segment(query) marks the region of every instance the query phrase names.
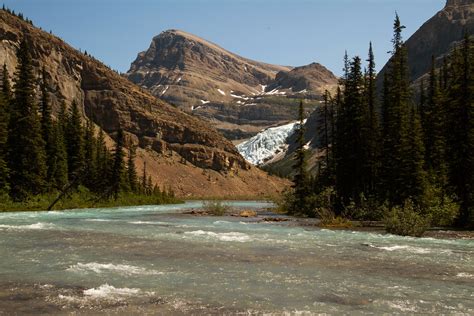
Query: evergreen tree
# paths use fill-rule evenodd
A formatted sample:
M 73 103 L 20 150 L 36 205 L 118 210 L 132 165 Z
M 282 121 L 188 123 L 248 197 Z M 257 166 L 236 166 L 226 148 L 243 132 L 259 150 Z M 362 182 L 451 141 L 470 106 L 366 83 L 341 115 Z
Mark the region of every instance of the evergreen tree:
M 109 151 L 107 149 L 105 141 L 105 137 L 103 129 L 100 129 L 96 143 L 96 160 L 97 160 L 96 164 L 97 168 L 96 177 L 93 190 L 97 192 L 105 192 L 108 188 L 109 183 L 108 179 L 110 179 L 111 171 L 111 159 Z
M 64 137 L 64 131 L 60 122 L 55 122 L 53 125 L 52 142 L 53 146 L 52 151 L 54 153 L 52 165 L 49 166 L 51 175 L 52 186 L 58 189 L 62 189 L 68 182 L 68 165 L 67 152 L 66 145 Z
M 147 174 L 146 165 L 146 161 L 144 161 L 143 166 L 143 171 L 141 179 L 141 183 L 142 193 L 146 195 L 147 193 Z
M 154 187 L 153 183 L 152 178 L 151 176 L 148 176 L 147 184 L 146 186 L 146 190 L 147 194 L 151 196 L 152 194 L 153 196 L 154 191 Z
M 449 165 L 449 174 L 450 182 L 461 204 L 460 216 L 458 222 L 459 226 L 473 225 L 473 217 L 474 199 L 473 195 L 474 189 L 474 110 L 473 103 L 473 48 L 469 37 L 466 33 L 462 46 L 453 53 L 451 69 L 452 78 L 450 78 L 449 90 L 447 103 L 448 109 L 448 146 L 447 150 Z
M 18 63 L 16 77 L 14 99 L 14 105 L 10 113 L 9 132 L 8 140 L 9 154 L 8 160 L 10 169 L 11 195 L 15 200 L 24 200 L 30 195 L 44 192 L 44 188 L 46 173 L 46 168 L 44 146 L 44 142 L 41 136 L 41 125 L 34 94 L 34 81 L 33 68 L 27 42 L 23 39 L 17 52 Z
M 304 110 L 303 101 L 300 101 L 298 116 L 299 120 L 298 128 L 296 132 L 297 138 L 297 148 L 295 152 L 295 163 L 294 168 L 296 172 L 293 181 L 294 194 L 295 202 L 291 211 L 293 213 L 297 214 L 297 213 L 301 214 L 312 215 L 307 202 L 309 191 L 309 187 L 307 171 L 306 151 L 305 144 Z
M 426 107 L 428 112 L 424 114 L 425 120 L 424 133 L 426 153 L 426 163 L 434 182 L 445 188 L 447 184 L 446 147 L 446 129 L 445 131 L 446 116 L 442 94 L 440 90 L 442 85 L 441 78 L 438 80 L 435 67 L 435 60 L 433 55 L 432 60 L 430 75 L 427 104 Z
M 46 186 L 49 187 L 53 182 L 53 174 L 56 168 L 56 152 L 55 154 L 56 146 L 55 141 L 53 138 L 53 124 L 51 115 L 52 115 L 51 105 L 48 93 L 47 78 L 47 74 L 44 66 L 42 70 L 41 95 L 41 104 L 40 108 L 41 114 L 41 132 L 43 140 L 45 144 L 46 161 L 47 169 Z
M 87 176 L 83 183 L 90 189 L 93 189 L 97 178 L 97 150 L 96 152 L 97 147 L 96 142 L 93 122 L 91 120 L 87 120 L 86 125 L 84 137 L 84 155 L 85 167 L 87 172 Z
M 352 201 L 358 201 L 359 197 L 365 190 L 367 180 L 367 176 L 364 169 L 364 163 L 368 160 L 367 131 L 367 119 L 368 115 L 364 95 L 363 87 L 364 83 L 361 67 L 361 61 L 359 57 L 355 57 L 350 63 L 349 72 L 345 81 L 342 112 L 337 115 L 341 117 L 336 128 L 339 132 L 338 146 L 337 175 L 337 192 L 341 203 L 346 204 Z
M 79 110 L 77 102 L 73 100 L 69 114 L 67 117 L 67 123 L 65 127 L 65 136 L 67 148 L 68 165 L 68 169 L 69 177 L 70 181 L 75 181 L 76 178 L 82 176 L 84 171 L 84 140 L 83 136 L 84 134 Z
M 367 83 L 365 92 L 366 96 L 366 101 L 368 105 L 368 111 L 367 152 L 367 160 L 366 164 L 367 184 L 368 193 L 372 195 L 375 193 L 377 183 L 378 173 L 380 165 L 379 161 L 380 159 L 379 147 L 380 139 L 380 129 L 378 115 L 376 111 L 376 102 L 377 98 L 376 93 L 376 86 L 375 82 L 376 78 L 375 61 L 373 52 L 372 43 L 370 43 L 369 48 L 368 69 L 366 79 Z
M 3 65 L 2 76 L 2 85 L 1 89 L 3 94 L 3 96 L 7 103 L 10 103 L 12 98 L 11 86 L 10 83 L 9 78 L 9 74 L 7 69 L 6 64 Z
M 8 180 L 9 176 L 9 171 L 7 163 L 7 146 L 8 134 L 9 106 L 6 99 L 3 94 L 3 92 L 0 92 L 0 198 L 8 194 L 10 188 Z
M 424 145 L 419 146 L 418 141 L 421 137 L 421 130 L 417 128 L 417 114 L 413 115 L 413 107 L 409 85 L 407 53 L 406 48 L 403 42 L 401 33 L 404 27 L 400 22 L 397 14 L 394 24 L 393 50 L 387 73 L 384 79 L 383 114 L 384 121 L 383 130 L 383 152 L 382 173 L 383 191 L 387 200 L 392 204 L 401 205 L 407 198 L 418 199 L 424 188 L 414 187 L 414 183 L 421 185 L 426 181 L 417 181 L 425 176 L 421 174 L 414 174 L 412 170 L 423 171 L 416 166 L 423 165 L 423 161 L 419 161 L 419 151 L 424 152 Z
M 114 152 L 114 159 L 113 166 L 111 174 L 111 182 L 110 187 L 111 185 L 113 195 L 115 199 L 118 199 L 119 194 L 123 183 L 124 169 L 124 154 L 123 152 L 124 138 L 122 129 L 119 128 L 116 138 L 116 144 Z
M 130 146 L 128 155 L 128 159 L 127 176 L 129 184 L 130 190 L 135 193 L 139 192 L 138 191 L 138 179 L 135 165 L 135 161 L 136 151 L 134 147 Z

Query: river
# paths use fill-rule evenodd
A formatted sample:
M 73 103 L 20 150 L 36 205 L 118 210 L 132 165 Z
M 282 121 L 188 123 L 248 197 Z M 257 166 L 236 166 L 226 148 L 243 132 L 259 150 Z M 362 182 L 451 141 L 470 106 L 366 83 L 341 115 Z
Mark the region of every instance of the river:
M 417 313 L 474 315 L 474 242 L 470 240 L 447 240 L 428 238 L 412 238 L 366 232 L 338 231 L 297 226 L 286 223 L 263 223 L 251 218 L 199 216 L 184 214 L 186 210 L 201 208 L 201 202 L 189 202 L 179 205 L 149 206 L 42 212 L 0 213 L 0 314 L 99 314 L 246 314 L 287 314 L 310 315 L 319 313 L 334 314 L 410 314 Z M 227 202 L 234 208 L 259 209 L 271 206 L 264 202 Z

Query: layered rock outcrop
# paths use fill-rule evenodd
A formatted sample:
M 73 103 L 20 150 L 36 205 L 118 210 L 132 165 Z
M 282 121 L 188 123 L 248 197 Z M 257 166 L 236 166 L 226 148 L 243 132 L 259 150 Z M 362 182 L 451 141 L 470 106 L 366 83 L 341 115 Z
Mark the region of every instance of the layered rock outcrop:
M 285 182 L 268 176 L 261 171 L 252 167 L 240 156 L 232 143 L 228 141 L 204 122 L 158 99 L 93 58 L 76 50 L 57 37 L 47 33 L 4 11 L 0 11 L 0 64 L 6 64 L 12 78 L 17 64 L 16 50 L 22 38 L 26 38 L 29 44 L 39 85 L 41 69 L 44 67 L 48 75 L 45 79 L 50 87 L 50 95 L 54 109 L 58 109 L 61 102 L 65 102 L 68 107 L 75 99 L 83 110 L 84 119 L 90 119 L 110 136 L 109 143 L 113 143 L 112 139 L 120 126 L 124 130 L 129 144 L 139 146 L 137 168 L 142 170 L 143 162 L 147 162 L 147 170 L 157 184 L 173 188 L 180 195 L 237 195 L 274 194 L 284 188 Z M 179 183 L 183 177 L 191 180 Z

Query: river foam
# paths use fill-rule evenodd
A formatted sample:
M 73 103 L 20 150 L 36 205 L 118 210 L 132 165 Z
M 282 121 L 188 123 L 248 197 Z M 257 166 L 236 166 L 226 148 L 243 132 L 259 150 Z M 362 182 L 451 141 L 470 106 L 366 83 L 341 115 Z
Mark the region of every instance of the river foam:
M 221 241 L 246 242 L 250 242 L 252 240 L 249 235 L 245 234 L 246 233 L 235 232 L 221 233 L 217 233 L 209 231 L 197 230 L 198 231 L 185 232 L 185 235 L 189 235 L 192 236 L 209 238 L 214 239 Z
M 395 251 L 405 251 L 418 254 L 428 254 L 432 252 L 430 249 L 405 245 L 401 245 L 383 246 L 377 246 L 370 244 L 369 245 L 370 247 L 378 249 L 392 252 Z
M 0 225 L 0 229 L 15 230 L 36 230 L 53 229 L 57 226 L 51 223 L 46 223 L 38 222 L 38 223 L 27 225 Z
M 127 276 L 138 275 L 161 275 L 165 273 L 159 271 L 153 270 L 148 270 L 144 268 L 135 266 L 122 264 L 102 263 L 90 262 L 92 263 L 78 263 L 69 267 L 67 270 L 72 272 L 81 273 L 91 273 L 91 272 L 99 274 L 104 273 L 116 273 Z

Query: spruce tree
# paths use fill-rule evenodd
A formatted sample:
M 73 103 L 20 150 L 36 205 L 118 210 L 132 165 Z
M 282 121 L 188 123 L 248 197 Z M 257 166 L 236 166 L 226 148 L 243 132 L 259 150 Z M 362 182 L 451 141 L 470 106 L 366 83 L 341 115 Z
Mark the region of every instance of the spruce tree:
M 464 40 L 462 46 L 453 53 L 451 69 L 451 74 L 447 104 L 448 108 L 448 146 L 447 150 L 449 165 L 449 174 L 450 182 L 453 187 L 456 194 L 460 201 L 461 206 L 460 215 L 458 221 L 459 226 L 473 225 L 474 217 L 474 199 L 473 195 L 474 189 L 474 120 L 473 91 L 474 87 L 473 80 L 473 48 L 468 34 L 465 34 Z
M 143 171 L 141 179 L 141 187 L 143 194 L 147 195 L 147 174 L 146 165 L 146 161 L 144 161 L 143 166 Z
M 67 148 L 68 166 L 68 176 L 70 181 L 75 181 L 75 179 L 82 176 L 84 171 L 84 134 L 78 105 L 76 101 L 73 101 L 67 118 L 67 123 L 65 127 L 65 136 Z M 79 182 L 76 184 L 80 184 Z
M 300 101 L 298 114 L 299 124 L 296 132 L 297 142 L 297 148 L 295 152 L 295 162 L 294 166 L 295 174 L 293 181 L 293 185 L 295 202 L 293 206 L 293 210 L 289 211 L 295 214 L 301 214 L 312 215 L 307 202 L 309 191 L 309 187 L 307 171 L 307 167 L 305 141 L 305 128 L 304 124 L 305 122 L 303 101 Z
M 11 87 L 9 79 L 9 74 L 7 69 L 6 64 L 3 65 L 2 76 L 2 85 L 1 89 L 3 94 L 3 96 L 7 103 L 10 103 L 12 96 Z
M 376 86 L 375 82 L 376 78 L 375 60 L 373 52 L 372 43 L 370 42 L 369 47 L 368 68 L 366 79 L 367 83 L 365 92 L 366 96 L 366 101 L 368 105 L 368 118 L 367 143 L 368 147 L 366 167 L 368 193 L 371 195 L 375 194 L 380 164 L 380 128 L 378 115 L 376 109 L 377 105 Z
M 111 159 L 110 154 L 106 146 L 104 132 L 102 128 L 99 131 L 98 137 L 96 143 L 96 164 L 97 168 L 96 173 L 96 177 L 93 190 L 96 192 L 104 192 L 108 189 L 109 181 L 111 173 Z
M 84 132 L 84 160 L 87 176 L 83 183 L 90 189 L 93 189 L 95 182 L 97 178 L 97 150 L 96 152 L 97 147 L 96 143 L 94 127 L 92 120 L 87 120 L 86 125 Z
M 384 79 L 383 114 L 384 123 L 383 130 L 383 148 L 382 177 L 384 197 L 392 204 L 400 205 L 407 199 L 411 198 L 417 200 L 424 189 L 420 187 L 414 188 L 414 183 L 421 185 L 426 182 L 416 180 L 423 178 L 424 174 L 414 174 L 412 170 L 422 170 L 414 167 L 424 163 L 419 161 L 419 151 L 424 151 L 424 146 L 418 144 L 421 130 L 417 128 L 417 114 L 413 115 L 413 107 L 409 81 L 409 74 L 406 48 L 403 42 L 401 33 L 404 28 L 401 24 L 397 14 L 394 24 L 393 50 L 387 73 Z
M 53 138 L 53 128 L 51 103 L 49 97 L 48 93 L 47 78 L 47 72 L 43 66 L 42 72 L 41 93 L 41 101 L 40 105 L 41 117 L 41 132 L 43 140 L 45 144 L 46 161 L 47 169 L 46 186 L 49 187 L 53 182 L 53 174 L 56 169 L 56 152 L 55 154 L 56 146 L 55 141 Z
M 347 78 L 344 83 L 344 87 L 343 106 L 342 111 L 338 114 L 339 118 L 337 129 L 339 132 L 338 146 L 337 177 L 337 191 L 341 204 L 347 204 L 352 201 L 357 202 L 361 194 L 364 192 L 367 185 L 367 176 L 363 166 L 368 159 L 367 119 L 368 115 L 367 107 L 364 101 L 363 78 L 361 67 L 361 61 L 359 57 L 354 57 L 350 63 Z
M 61 125 L 59 121 L 53 123 L 52 143 L 53 147 L 52 152 L 54 153 L 54 157 L 52 159 L 54 168 L 51 169 L 51 178 L 53 182 L 52 186 L 58 189 L 62 189 L 68 182 L 68 167 L 67 150 L 65 141 L 64 136 L 64 130 Z
M 135 148 L 131 145 L 129 149 L 128 157 L 127 176 L 129 184 L 130 189 L 133 193 L 137 193 L 138 191 L 138 181 L 136 169 L 135 164 L 135 160 L 136 152 Z
M 424 114 L 426 122 L 424 128 L 426 155 L 426 162 L 428 170 L 433 178 L 432 181 L 443 188 L 445 188 L 447 184 L 446 148 L 446 135 L 447 131 L 445 129 L 446 120 L 445 105 L 442 98 L 442 94 L 440 90 L 443 84 L 441 83 L 442 79 L 437 77 L 434 56 L 432 56 L 432 61 L 430 75 L 428 96 L 426 108 L 428 108 L 428 115 Z
M 29 52 L 29 47 L 25 39 L 23 39 L 17 52 L 18 63 L 16 75 L 14 99 L 14 105 L 10 113 L 9 132 L 8 142 L 9 148 L 9 157 L 8 159 L 10 171 L 11 193 L 13 199 L 18 200 L 25 200 L 29 195 L 42 193 L 44 189 L 46 174 L 46 166 L 45 159 L 44 142 L 41 136 L 41 125 L 34 93 L 35 88 L 32 62 Z
M 124 155 L 123 151 L 124 141 L 123 130 L 119 128 L 117 132 L 116 140 L 116 144 L 114 152 L 114 159 L 113 166 L 111 174 L 111 181 L 110 186 L 112 189 L 113 198 L 118 199 L 121 190 L 124 173 Z
M 9 106 L 2 92 L 0 92 L 0 199 L 8 194 L 10 188 L 8 180 L 9 176 L 9 171 L 7 163 L 7 150 L 8 130 Z

